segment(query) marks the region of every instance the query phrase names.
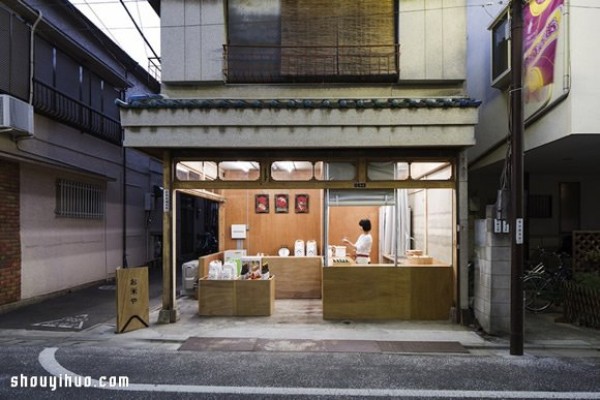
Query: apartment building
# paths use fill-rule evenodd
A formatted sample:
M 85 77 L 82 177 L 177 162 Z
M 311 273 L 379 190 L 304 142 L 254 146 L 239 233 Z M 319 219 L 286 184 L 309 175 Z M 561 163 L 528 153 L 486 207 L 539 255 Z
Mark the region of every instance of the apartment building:
M 160 84 L 67 1 L 9 1 L 0 3 L 0 199 L 0 305 L 10 306 L 113 277 L 116 267 L 142 265 L 153 259 L 152 232 L 159 237 L 161 227 L 152 222 L 155 198 L 153 187 L 161 185 L 162 167 L 160 161 L 136 150 L 123 148 L 119 111 L 114 99 L 125 99 L 130 96 L 157 92 Z
M 524 30 L 524 74 L 523 93 L 525 129 L 524 133 L 525 241 L 527 257 L 539 247 L 572 253 L 575 268 L 584 252 L 599 248 L 598 233 L 600 226 L 600 211 L 596 205 L 600 194 L 599 188 L 600 124 L 595 111 L 599 105 L 600 83 L 594 78 L 599 59 L 594 47 L 594 38 L 600 34 L 597 22 L 600 10 L 596 2 L 583 0 L 531 1 L 523 5 Z M 486 209 L 493 212 L 492 219 L 502 218 L 495 212 L 500 190 L 509 188 L 510 177 L 507 171 L 510 104 L 509 91 L 522 89 L 510 87 L 510 17 L 507 4 L 482 5 L 474 1 L 468 1 L 468 89 L 470 94 L 482 101 L 476 133 L 477 143 L 468 150 L 470 214 L 473 220 L 486 218 Z M 487 294 L 475 308 L 491 330 L 507 330 L 508 316 L 507 278 L 509 274 L 510 251 L 503 251 L 503 256 L 492 259 L 484 257 L 482 266 L 474 275 L 487 276 L 482 284 Z M 488 233 L 499 241 L 506 250 L 508 233 L 489 228 Z M 482 259 L 481 255 L 472 254 L 473 259 Z

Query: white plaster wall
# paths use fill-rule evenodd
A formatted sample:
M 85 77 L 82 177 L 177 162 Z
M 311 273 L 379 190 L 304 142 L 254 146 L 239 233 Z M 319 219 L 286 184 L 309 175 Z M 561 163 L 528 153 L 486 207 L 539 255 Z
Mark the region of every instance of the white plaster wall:
M 222 0 L 199 1 L 195 0 L 176 0 L 161 3 L 161 49 L 162 53 L 161 60 L 162 67 L 161 76 L 163 82 L 181 82 L 222 81 L 223 53 L 223 46 L 226 42 L 225 33 L 225 19 L 224 4 Z
M 107 204 L 107 217 L 103 220 L 87 220 L 60 218 L 55 217 L 55 182 L 58 177 L 82 180 L 82 176 L 76 176 L 48 168 L 42 168 L 29 164 L 21 164 L 21 234 L 22 256 L 22 298 L 25 299 L 65 289 L 89 282 L 106 278 L 109 260 L 119 259 L 120 247 L 115 248 L 111 253 L 108 248 L 109 243 L 114 243 L 117 239 L 109 237 L 118 233 L 110 222 L 118 217 L 113 206 Z M 88 177 L 87 182 L 104 185 L 104 182 L 91 180 Z
M 411 244 L 412 248 L 421 249 L 428 255 L 447 263 L 452 264 L 453 238 L 452 226 L 453 218 L 453 206 L 454 208 L 453 195 L 454 191 L 450 189 L 418 189 L 409 192 L 409 202 L 412 212 L 412 227 L 414 242 Z
M 490 32 L 488 28 L 495 18 L 505 6 L 497 3 L 483 5 L 480 0 L 467 0 L 467 18 L 468 28 L 467 51 L 467 92 L 470 97 L 483 101 L 479 111 L 479 122 L 476 128 L 476 145 L 468 149 L 468 157 L 470 162 L 478 158 L 491 147 L 502 141 L 508 133 L 507 95 L 491 86 Z M 492 162 L 504 157 L 505 152 L 501 151 L 489 159 L 487 163 Z
M 600 37 L 600 26 L 597 22 L 600 17 L 600 12 L 594 0 L 570 0 L 569 7 L 568 25 L 564 25 L 564 32 L 568 32 L 565 51 L 566 59 L 556 60 L 569 66 L 570 90 L 567 97 L 542 117 L 526 128 L 524 136 L 524 147 L 526 151 L 572 134 L 600 134 L 600 127 L 597 116 L 597 110 L 600 106 L 600 80 L 596 78 L 600 58 L 595 41 L 589 38 Z M 476 129 L 477 144 L 468 150 L 470 160 L 476 159 L 483 154 L 491 147 L 503 141 L 508 131 L 508 107 L 507 94 L 490 86 L 490 34 L 487 27 L 505 6 L 504 4 L 488 4 L 483 6 L 477 0 L 468 0 L 468 53 L 467 64 L 468 78 L 467 91 L 470 96 L 483 101 L 480 111 L 479 123 Z M 501 150 L 487 156 L 482 165 L 503 159 L 505 152 Z M 557 78 L 554 90 L 563 93 L 562 76 Z
M 466 76 L 466 67 L 465 63 L 466 51 L 466 0 L 401 0 L 399 5 L 400 80 L 440 80 L 449 79 L 464 80 Z
M 121 148 L 37 115 L 35 121 L 36 132 L 34 137 L 15 143 L 2 142 L 2 150 L 15 156 L 38 157 L 45 163 L 21 162 L 21 230 L 22 252 L 22 298 L 25 299 L 112 277 L 116 268 L 123 265 L 123 161 Z M 128 148 L 127 169 L 127 259 L 130 266 L 144 265 L 149 258 L 149 247 L 143 198 L 144 193 L 151 191 L 153 183 L 162 186 L 160 162 L 134 150 Z M 106 188 L 106 201 L 105 218 L 101 220 L 85 220 L 55 217 L 55 185 L 58 178 L 70 179 L 98 184 Z M 92 177 L 94 173 L 104 177 Z
M 600 65 L 600 57 L 597 40 L 600 36 L 600 8 L 597 0 L 570 0 L 570 25 L 571 39 L 570 43 L 571 51 L 571 83 L 572 111 L 571 132 L 576 133 L 585 133 L 600 134 L 600 122 L 598 118 L 598 110 L 600 106 L 600 79 L 598 79 L 598 72 Z

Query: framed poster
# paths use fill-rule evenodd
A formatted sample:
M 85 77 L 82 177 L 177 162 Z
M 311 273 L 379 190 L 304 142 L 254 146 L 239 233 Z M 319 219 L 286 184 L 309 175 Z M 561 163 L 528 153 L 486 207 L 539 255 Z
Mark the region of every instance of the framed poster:
M 288 213 L 289 211 L 289 198 L 288 194 L 276 194 L 275 197 L 275 212 L 278 213 Z
M 269 213 L 269 196 L 265 194 L 258 194 L 256 195 L 255 196 L 255 212 L 258 213 Z
M 297 194 L 295 197 L 295 212 L 298 213 L 308 213 L 309 211 L 309 195 L 307 194 Z

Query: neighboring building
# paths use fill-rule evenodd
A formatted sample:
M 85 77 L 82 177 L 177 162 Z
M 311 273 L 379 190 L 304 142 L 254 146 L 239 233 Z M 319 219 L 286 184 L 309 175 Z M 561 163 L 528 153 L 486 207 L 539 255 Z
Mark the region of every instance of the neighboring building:
M 360 200 L 376 202 L 378 193 L 405 188 L 412 212 L 414 244 L 453 266 L 455 279 L 454 297 L 456 308 L 467 311 L 467 230 L 467 210 L 467 187 L 465 149 L 473 145 L 478 103 L 466 92 L 466 0 L 437 2 L 397 0 L 326 1 L 310 0 L 260 0 L 174 1 L 160 1 L 162 36 L 162 96 L 125 102 L 121 111 L 126 146 L 141 149 L 163 159 L 166 195 L 173 199 L 173 190 L 204 190 L 199 194 L 220 201 L 235 189 L 265 191 L 269 189 L 338 191 L 339 198 L 353 191 Z M 165 277 L 169 293 L 163 297 L 162 319 L 176 321 L 173 257 L 170 243 L 175 223 L 172 204 L 165 202 L 166 220 L 174 222 L 165 227 L 165 268 L 172 273 Z M 228 215 L 220 215 L 220 248 L 235 246 L 229 237 Z M 286 233 L 278 223 L 263 230 L 265 242 L 270 235 L 281 237 Z M 327 232 L 318 241 L 320 252 L 327 248 Z M 285 175 L 288 163 L 289 171 L 303 169 L 303 177 Z M 321 196 L 311 196 L 311 207 L 321 206 Z M 313 224 L 317 234 L 322 220 L 319 216 Z M 282 227 L 288 230 L 299 229 L 295 222 Z M 255 192 L 242 192 L 241 197 L 253 196 Z M 248 233 L 260 232 L 255 225 Z M 233 212 L 221 203 L 230 216 Z
M 596 77 L 598 62 L 595 40 L 600 34 L 600 7 L 592 0 L 548 0 L 528 2 L 524 9 L 524 95 L 525 115 L 524 154 L 526 219 L 525 224 L 525 253 L 533 253 L 538 246 L 553 250 L 573 251 L 575 264 L 581 251 L 600 247 L 600 238 L 594 234 L 586 238 L 587 244 L 581 247 L 576 231 L 600 231 L 600 210 L 597 206 L 600 195 L 600 120 L 597 115 L 600 104 L 600 82 Z M 477 144 L 468 150 L 470 211 L 472 220 L 485 218 L 486 206 L 497 204 L 498 193 L 511 178 L 504 172 L 509 130 L 510 26 L 506 5 L 490 4 L 482 6 L 480 2 L 469 1 L 468 14 L 469 39 L 468 56 L 468 92 L 482 101 L 479 124 L 476 128 Z M 473 254 L 474 259 L 484 259 L 474 276 L 488 276 L 481 279 L 481 291 L 488 293 L 475 305 L 477 317 L 487 320 L 487 328 L 499 331 L 508 331 L 508 283 L 510 252 L 505 249 L 510 243 L 506 234 L 487 230 L 489 234 L 503 244 L 505 257 L 491 258 Z
M 153 93 L 159 90 L 159 84 L 143 69 L 67 1 L 18 1 L 6 0 L 0 6 L 0 197 L 0 305 L 12 304 L 113 277 L 117 267 L 143 265 L 153 258 L 151 230 L 157 235 L 161 235 L 161 225 L 151 221 L 154 213 L 153 185 L 162 186 L 162 168 L 160 161 L 134 150 L 123 148 L 119 112 L 114 99 L 124 99 L 131 95 Z

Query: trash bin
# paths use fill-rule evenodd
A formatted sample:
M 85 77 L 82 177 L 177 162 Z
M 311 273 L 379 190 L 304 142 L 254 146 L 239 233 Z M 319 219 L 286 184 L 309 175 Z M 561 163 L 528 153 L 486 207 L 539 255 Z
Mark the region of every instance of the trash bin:
M 198 278 L 198 268 L 199 264 L 198 260 L 193 260 L 182 264 L 182 276 L 181 295 L 195 296 Z

